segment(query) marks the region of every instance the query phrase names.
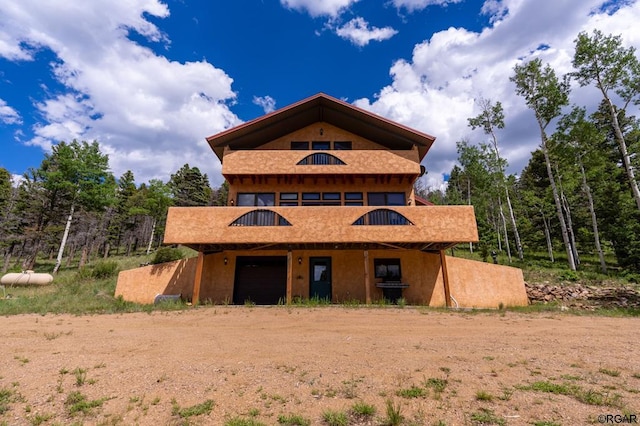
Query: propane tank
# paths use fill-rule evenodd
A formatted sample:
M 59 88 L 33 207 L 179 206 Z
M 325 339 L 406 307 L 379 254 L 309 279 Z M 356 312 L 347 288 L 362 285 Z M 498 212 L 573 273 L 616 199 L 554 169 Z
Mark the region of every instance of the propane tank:
M 27 270 L 19 273 L 10 273 L 6 274 L 0 278 L 0 284 L 5 285 L 46 285 L 50 284 L 53 280 L 53 275 L 46 273 L 36 273 L 32 270 Z

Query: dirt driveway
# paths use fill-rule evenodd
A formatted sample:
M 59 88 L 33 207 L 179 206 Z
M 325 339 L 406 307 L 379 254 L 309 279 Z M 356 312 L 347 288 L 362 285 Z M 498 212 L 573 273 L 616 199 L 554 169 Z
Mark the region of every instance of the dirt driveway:
M 303 418 L 311 424 L 326 424 L 323 419 L 330 411 L 337 422 L 346 417 L 350 424 L 383 424 L 389 422 L 388 405 L 404 418 L 403 424 L 430 425 L 514 424 L 566 425 L 598 424 L 598 415 L 640 416 L 640 319 L 542 314 L 444 312 L 418 308 L 274 307 L 217 306 L 166 313 L 81 316 L 55 315 L 25 315 L 0 318 L 0 424 L 15 425 L 55 424 L 152 425 L 183 424 L 225 425 L 294 424 Z M 354 416 L 353 408 L 360 413 L 376 409 L 373 416 Z M 610 417 L 611 423 L 624 417 Z

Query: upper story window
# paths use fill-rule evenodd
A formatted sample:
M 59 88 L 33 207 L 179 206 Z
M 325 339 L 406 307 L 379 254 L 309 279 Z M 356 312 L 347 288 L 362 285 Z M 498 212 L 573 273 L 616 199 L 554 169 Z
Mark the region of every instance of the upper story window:
M 404 192 L 368 192 L 368 205 L 375 206 L 402 206 L 406 205 L 405 194 Z
M 307 141 L 295 141 L 291 142 L 291 150 L 309 150 L 309 142 Z
M 237 206 L 275 206 L 275 193 L 238 193 L 237 198 Z
M 337 192 L 327 192 L 323 193 L 315 192 L 308 192 L 306 193 L 302 193 L 302 206 L 337 206 L 341 205 L 341 193 Z
M 334 144 L 334 150 L 352 150 L 352 142 L 350 141 L 335 141 Z
M 313 141 L 312 144 L 312 149 L 315 150 L 330 150 L 331 148 L 331 142 L 329 141 Z

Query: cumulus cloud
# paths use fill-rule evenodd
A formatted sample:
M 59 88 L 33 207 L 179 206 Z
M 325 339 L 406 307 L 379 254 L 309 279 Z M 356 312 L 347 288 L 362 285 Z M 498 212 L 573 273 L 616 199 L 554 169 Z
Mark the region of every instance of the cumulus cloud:
M 445 6 L 451 3 L 458 3 L 463 0 L 392 0 L 392 4 L 398 9 L 403 8 L 410 12 L 424 9 L 429 6 L 435 5 L 436 6 Z
M 345 39 L 350 41 L 354 44 L 361 47 L 366 45 L 371 41 L 381 41 L 386 40 L 394 36 L 397 32 L 396 30 L 390 27 L 379 28 L 375 27 L 369 27 L 369 23 L 361 17 L 356 17 L 336 30 L 337 35 Z
M 372 99 L 365 98 L 354 101 L 356 105 L 438 137 L 426 160 L 428 185 L 440 188 L 445 174 L 449 173 L 457 157 L 456 142 L 464 138 L 470 138 L 472 142 L 483 141 L 486 137 L 481 130 L 471 131 L 467 125 L 467 119 L 480 113 L 473 99 L 481 96 L 504 104 L 507 127 L 499 133 L 501 151 L 510 163 L 510 172 L 519 173 L 528 161 L 531 153 L 540 143 L 534 115 L 515 93 L 515 88 L 509 80 L 515 64 L 538 57 L 551 65 L 559 75 L 572 71 L 571 62 L 574 50 L 574 40 L 579 32 L 597 28 L 606 33 L 621 34 L 628 45 L 640 47 L 640 33 L 637 29 L 637 23 L 640 19 L 640 3 L 626 4 L 614 11 L 601 9 L 603 0 L 586 0 L 581 2 L 561 1 L 554 3 L 554 7 L 542 8 L 535 2 L 506 0 L 499 4 L 489 5 L 483 9 L 484 13 L 495 13 L 491 17 L 493 25 L 479 33 L 460 28 L 453 28 L 433 34 L 431 38 L 416 45 L 411 58 L 398 60 L 390 69 L 392 83 L 380 90 Z M 595 109 L 600 101 L 600 96 L 596 89 L 573 87 L 572 102 Z M 427 3 L 414 1 L 414 5 Z
M 231 87 L 232 79 L 222 70 L 205 61 L 183 63 L 170 60 L 131 40 L 128 35 L 134 32 L 153 43 L 169 44 L 169 39 L 146 17 L 165 18 L 169 15 L 168 7 L 157 0 L 121 0 L 45 2 L 34 0 L 6 0 L 1 15 L 3 26 L 0 30 L 0 56 L 12 61 L 32 60 L 35 50 L 50 49 L 58 59 L 51 66 L 51 74 L 65 88 L 64 93 L 54 94 L 35 105 L 45 120 L 33 128 L 35 136 L 26 143 L 50 149 L 51 144 L 70 139 L 99 140 L 102 150 L 110 156 L 110 165 L 117 176 L 130 169 L 136 171 L 136 180 L 140 182 L 153 178 L 165 179 L 185 163 L 199 167 L 216 180 L 221 166 L 211 154 L 204 138 L 241 122 L 228 108 L 236 97 Z
M 6 101 L 0 98 L 0 121 L 6 124 L 21 124 L 22 120 L 18 112 L 13 108 L 7 105 Z
M 335 18 L 359 0 L 280 0 L 281 5 L 289 9 L 296 10 L 300 12 L 307 12 L 310 16 L 314 17 L 326 16 L 331 18 Z
M 273 112 L 275 109 L 276 102 L 272 97 L 268 96 L 260 97 L 254 96 L 253 99 L 253 103 L 263 108 L 264 112 L 267 113 Z

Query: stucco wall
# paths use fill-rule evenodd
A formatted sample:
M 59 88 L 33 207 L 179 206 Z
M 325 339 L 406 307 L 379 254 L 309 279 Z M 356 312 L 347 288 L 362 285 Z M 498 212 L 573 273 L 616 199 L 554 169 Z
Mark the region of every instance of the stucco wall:
M 383 150 L 387 148 L 360 136 L 325 122 L 317 122 L 257 147 L 258 150 L 289 150 L 291 141 L 352 141 L 352 148 L 355 150 L 368 149 L 379 149 Z M 322 128 L 322 135 L 319 133 Z
M 191 299 L 195 274 L 196 258 L 189 258 L 157 265 L 152 265 L 119 272 L 115 293 L 116 297 L 121 296 L 128 301 L 144 304 L 152 304 L 157 294 L 168 295 L 174 295 L 181 294 L 183 299 Z
M 501 305 L 506 306 L 526 306 L 528 302 L 522 270 L 516 268 L 447 256 L 446 258 L 449 280 L 450 294 L 456 300 L 460 307 L 497 308 Z

